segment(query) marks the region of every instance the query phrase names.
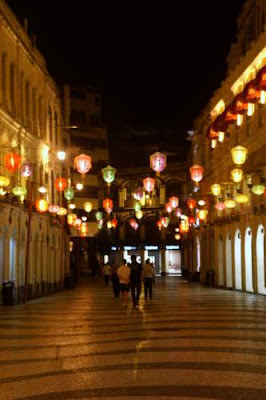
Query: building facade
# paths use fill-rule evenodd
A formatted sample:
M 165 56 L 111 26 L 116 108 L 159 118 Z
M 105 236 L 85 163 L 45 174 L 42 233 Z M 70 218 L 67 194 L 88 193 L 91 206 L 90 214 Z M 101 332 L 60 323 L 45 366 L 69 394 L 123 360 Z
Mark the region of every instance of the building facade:
M 204 179 L 201 185 L 201 195 L 205 196 L 209 211 L 207 223 L 194 235 L 194 242 L 199 240 L 201 250 L 202 280 L 205 281 L 207 269 L 213 269 L 215 273 L 215 282 L 217 286 L 266 295 L 265 250 L 266 207 L 265 199 L 266 153 L 266 108 L 265 104 L 266 38 L 265 25 L 266 5 L 264 1 L 247 1 L 238 20 L 237 42 L 232 46 L 228 60 L 228 75 L 195 122 L 195 132 L 193 140 L 194 163 L 204 167 Z M 247 157 L 245 162 L 245 152 L 247 152 Z M 213 183 L 220 186 L 213 187 Z
M 1 184 L 0 212 L 0 288 L 5 281 L 12 281 L 14 286 L 14 295 L 19 302 L 27 288 L 29 297 L 37 296 L 60 287 L 62 283 L 65 272 L 68 268 L 68 238 L 59 220 L 37 213 L 34 204 L 30 224 L 29 216 L 30 200 L 36 200 L 41 196 L 52 204 L 60 203 L 60 199 L 54 188 L 55 179 L 61 175 L 62 167 L 56 162 L 56 152 L 62 144 L 61 128 L 62 124 L 62 117 L 60 97 L 54 81 L 48 73 L 45 60 L 24 28 L 20 24 L 15 16 L 5 2 L 1 0 L 0 7 L 0 175 L 6 177 L 10 182 L 8 186 Z M 5 168 L 5 156 L 10 153 L 17 153 L 21 158 L 21 166 L 28 161 L 33 171 L 32 177 L 22 177 L 20 168 L 14 173 Z M 27 188 L 29 192 L 22 197 L 15 196 L 11 190 L 15 187 Z M 46 187 L 47 193 L 42 195 L 37 191 L 40 186 Z

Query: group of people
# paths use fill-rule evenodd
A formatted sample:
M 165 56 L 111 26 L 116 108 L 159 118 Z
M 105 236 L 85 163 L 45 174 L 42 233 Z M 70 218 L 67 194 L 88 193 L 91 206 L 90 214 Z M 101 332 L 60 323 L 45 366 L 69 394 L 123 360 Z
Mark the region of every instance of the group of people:
M 133 307 L 139 307 L 139 300 L 142 286 L 142 282 L 144 282 L 145 301 L 148 297 L 152 300 L 152 286 L 154 281 L 155 275 L 153 265 L 151 264 L 149 259 L 147 259 L 144 268 L 143 268 L 141 264 L 137 262 L 135 255 L 132 255 L 130 264 L 124 259 L 120 267 L 114 264 L 111 267 L 108 263 L 103 266 L 103 273 L 105 284 L 107 287 L 111 278 L 115 298 L 119 298 L 121 292 L 122 294 L 123 306 L 127 307 L 128 301 L 128 294 L 130 289 L 131 292 Z

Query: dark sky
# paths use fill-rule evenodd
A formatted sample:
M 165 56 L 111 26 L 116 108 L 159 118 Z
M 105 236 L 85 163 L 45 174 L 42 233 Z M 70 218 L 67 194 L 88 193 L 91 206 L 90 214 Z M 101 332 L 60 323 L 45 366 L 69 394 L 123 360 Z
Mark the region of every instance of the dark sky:
M 109 3 L 78 0 L 69 2 L 58 0 L 49 1 L 21 0 L 6 0 L 22 22 L 24 17 L 29 17 L 29 30 L 37 35 L 37 45 L 44 55 L 50 72 L 56 80 L 71 81 L 99 86 L 102 90 L 104 101 L 104 115 L 113 134 L 125 126 L 136 128 L 173 129 L 175 138 L 183 139 L 186 135 L 186 130 L 192 127 L 193 119 L 200 111 L 226 74 L 226 58 L 236 31 L 235 20 L 245 0 L 200 1 L 168 2 L 139 2 Z

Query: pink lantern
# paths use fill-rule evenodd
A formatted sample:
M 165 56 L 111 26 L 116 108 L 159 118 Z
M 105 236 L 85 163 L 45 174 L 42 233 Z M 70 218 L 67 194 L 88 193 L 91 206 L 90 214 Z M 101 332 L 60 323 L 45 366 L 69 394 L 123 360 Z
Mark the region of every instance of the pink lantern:
M 162 172 L 165 169 L 166 165 L 166 159 L 167 159 L 166 155 L 163 154 L 159 152 L 156 152 L 150 156 L 150 167 L 155 171 L 157 176 L 159 176 L 161 171 Z
M 135 230 L 137 230 L 139 226 L 139 225 L 136 220 L 132 218 L 131 220 L 130 218 L 129 225 Z
M 75 222 L 74 223 L 75 227 L 78 229 L 79 229 L 82 223 L 82 220 L 80 218 L 76 218 Z
M 221 211 L 225 210 L 225 204 L 223 202 L 220 202 L 216 203 L 215 207 L 217 211 Z
M 197 165 L 193 165 L 190 169 L 191 179 L 196 183 L 198 183 L 203 179 L 204 169 L 202 166 Z
M 137 188 L 136 188 L 133 194 L 133 196 L 136 200 L 140 201 L 138 200 L 141 200 L 144 194 L 143 188 L 139 187 Z
M 177 208 L 175 213 L 176 217 L 179 217 L 177 218 L 181 217 L 182 213 L 182 210 L 179 208 Z
M 60 208 L 58 205 L 50 205 L 48 211 L 52 214 L 57 214 Z
M 169 202 L 165 204 L 165 208 L 168 213 L 171 213 L 173 209 L 170 203 L 171 202 Z
M 80 154 L 80 155 L 75 157 L 74 160 L 74 166 L 77 171 L 82 174 L 86 174 L 92 167 L 92 160 L 90 156 L 84 154 Z
M 21 176 L 26 177 L 26 178 L 31 176 L 33 172 L 33 168 L 31 163 L 27 162 L 25 162 L 21 167 Z
M 152 177 L 148 177 L 144 179 L 143 182 L 144 187 L 145 191 L 150 192 L 152 192 L 155 186 L 155 179 L 151 178 Z
M 173 196 L 169 198 L 169 203 L 170 203 L 172 208 L 174 209 L 178 207 L 179 203 L 179 198 L 175 196 Z

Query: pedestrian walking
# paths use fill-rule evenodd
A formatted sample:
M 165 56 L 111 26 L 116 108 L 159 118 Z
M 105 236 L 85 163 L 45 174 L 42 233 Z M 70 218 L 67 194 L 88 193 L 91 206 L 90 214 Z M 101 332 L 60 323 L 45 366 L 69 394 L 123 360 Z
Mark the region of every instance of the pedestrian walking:
M 108 262 L 104 265 L 103 270 L 103 272 L 105 284 L 107 287 L 109 284 L 109 283 L 111 272 L 111 268 Z
M 145 300 L 147 300 L 148 294 L 149 291 L 149 298 L 152 299 L 152 286 L 155 275 L 153 265 L 151 264 L 149 259 L 147 259 L 144 267 L 143 274 L 144 280 L 144 284 Z
M 131 274 L 130 279 L 131 292 L 132 298 L 132 302 L 134 307 L 139 307 L 139 301 L 141 290 L 141 285 L 143 277 L 143 269 L 141 264 L 136 261 L 136 256 L 132 254 L 131 259 L 132 261 L 130 265 Z
M 112 263 L 111 268 L 111 279 L 113 287 L 113 290 L 115 298 L 119 298 L 120 292 L 120 286 L 118 274 L 118 267 L 116 263 Z
M 123 259 L 122 264 L 118 269 L 117 273 L 119 278 L 120 288 L 121 294 L 122 292 L 123 306 L 125 306 L 126 308 L 128 301 L 129 283 L 130 279 L 131 271 L 129 267 L 128 267 L 125 259 Z

